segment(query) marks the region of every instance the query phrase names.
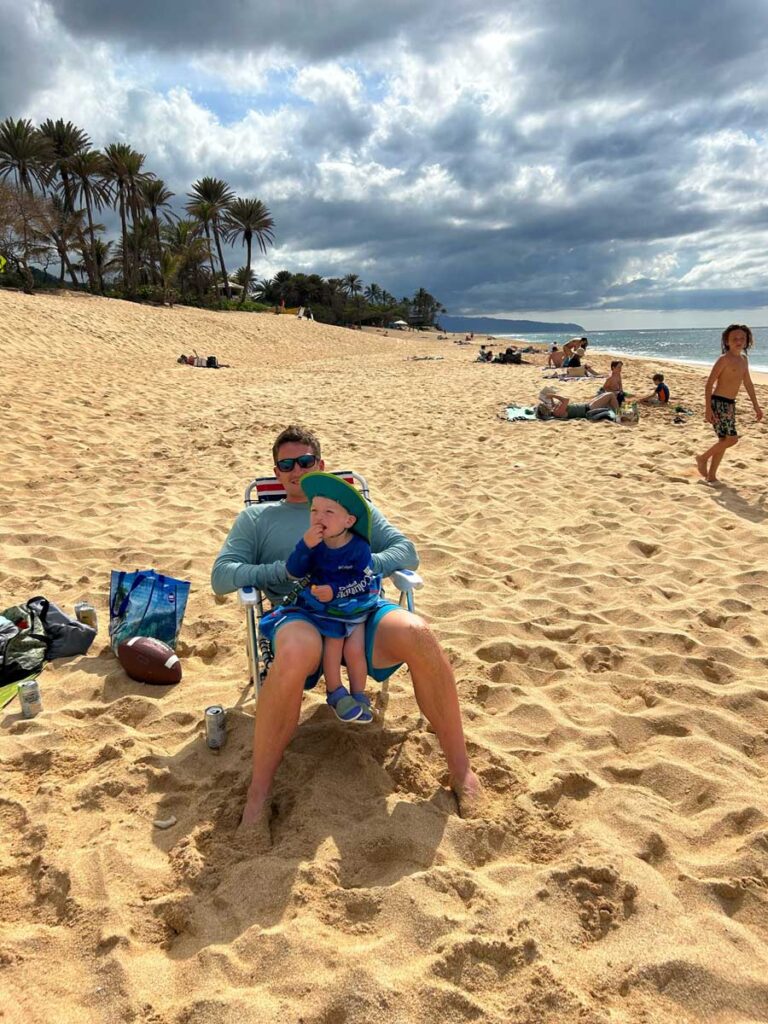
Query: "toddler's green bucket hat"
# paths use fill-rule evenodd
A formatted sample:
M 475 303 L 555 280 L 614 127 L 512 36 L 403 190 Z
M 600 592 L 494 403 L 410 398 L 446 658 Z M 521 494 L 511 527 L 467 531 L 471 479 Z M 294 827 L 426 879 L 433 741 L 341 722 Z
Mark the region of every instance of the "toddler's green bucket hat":
M 318 496 L 330 499 L 338 503 L 357 519 L 351 529 L 371 544 L 371 508 L 358 490 L 336 475 L 320 471 L 316 471 L 303 476 L 300 481 L 301 488 L 309 501 Z

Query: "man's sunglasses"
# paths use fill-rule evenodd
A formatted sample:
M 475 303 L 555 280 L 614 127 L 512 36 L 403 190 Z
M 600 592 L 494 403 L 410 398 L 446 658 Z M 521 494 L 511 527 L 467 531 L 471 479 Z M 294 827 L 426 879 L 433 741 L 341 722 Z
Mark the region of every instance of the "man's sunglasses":
M 289 472 L 293 470 L 297 463 L 301 469 L 308 469 L 315 465 L 319 458 L 313 454 L 303 454 L 295 458 L 285 458 L 277 460 L 277 468 L 282 472 Z

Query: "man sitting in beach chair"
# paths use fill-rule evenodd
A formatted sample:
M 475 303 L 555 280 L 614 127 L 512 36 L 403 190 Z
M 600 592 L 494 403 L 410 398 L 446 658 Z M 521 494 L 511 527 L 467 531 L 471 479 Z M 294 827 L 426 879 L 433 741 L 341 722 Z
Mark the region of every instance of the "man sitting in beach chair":
M 294 585 L 284 563 L 309 525 L 309 506 L 301 487 L 302 475 L 325 468 L 318 438 L 308 429 L 294 424 L 281 432 L 273 445 L 275 484 L 284 499 L 251 505 L 240 512 L 212 568 L 213 592 L 223 594 L 248 588 L 263 589 L 274 606 L 280 604 Z M 427 625 L 411 611 L 383 598 L 366 622 L 365 646 L 370 678 L 383 682 L 402 664 L 408 665 L 418 706 L 432 726 L 445 755 L 461 815 L 471 815 L 480 804 L 481 786 L 469 763 L 452 667 Z M 246 826 L 265 819 L 273 777 L 298 723 L 303 690 L 317 684 L 322 653 L 321 635 L 309 619 L 293 612 L 271 623 L 270 635 L 260 639 L 270 643 L 268 675 L 257 699 L 254 730 L 252 776 L 242 820 Z M 413 544 L 372 505 L 371 547 L 374 571 L 386 577 L 419 564 Z M 255 648 L 260 641 L 249 632 L 249 647 L 256 663 Z M 254 681 L 258 688 L 260 671 L 254 665 Z

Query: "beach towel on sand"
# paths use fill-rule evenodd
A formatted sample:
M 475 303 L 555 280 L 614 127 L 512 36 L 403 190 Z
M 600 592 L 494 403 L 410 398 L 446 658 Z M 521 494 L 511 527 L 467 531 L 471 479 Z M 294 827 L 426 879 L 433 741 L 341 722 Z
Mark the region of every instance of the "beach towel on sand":
M 536 411 L 535 407 L 529 406 L 521 406 L 514 404 L 506 406 L 505 417 L 508 421 L 514 422 L 519 421 L 529 421 L 537 419 Z

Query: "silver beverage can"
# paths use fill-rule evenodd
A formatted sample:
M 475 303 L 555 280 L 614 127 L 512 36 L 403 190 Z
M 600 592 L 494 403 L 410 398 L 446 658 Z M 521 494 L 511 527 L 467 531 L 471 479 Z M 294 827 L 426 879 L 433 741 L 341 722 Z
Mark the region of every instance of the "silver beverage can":
M 77 620 L 87 625 L 91 626 L 94 630 L 98 631 L 98 626 L 96 609 L 91 605 L 85 602 L 80 602 L 75 604 L 74 608 L 75 616 Z
M 226 715 L 223 706 L 219 705 L 213 705 L 205 709 L 205 719 L 206 739 L 208 747 L 212 749 L 219 749 L 223 746 L 226 736 Z
M 18 692 L 22 714 L 25 719 L 30 719 L 34 717 L 42 711 L 42 703 L 40 689 L 38 682 L 34 679 L 20 682 L 18 685 Z

